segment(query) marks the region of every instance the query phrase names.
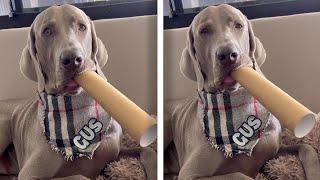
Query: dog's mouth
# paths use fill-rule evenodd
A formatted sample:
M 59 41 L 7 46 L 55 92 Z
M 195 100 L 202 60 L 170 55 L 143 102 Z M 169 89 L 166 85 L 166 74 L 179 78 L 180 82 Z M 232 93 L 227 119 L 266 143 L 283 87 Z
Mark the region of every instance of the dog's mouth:
M 232 78 L 230 73 L 225 73 L 227 74 L 223 75 L 214 82 L 212 81 L 211 81 L 207 83 L 209 84 L 205 85 L 204 90 L 212 93 L 228 91 L 234 91 L 238 89 L 240 85 L 239 84 L 236 80 Z
M 232 87 L 236 85 L 237 83 L 238 82 L 229 75 L 227 75 L 222 82 L 222 86 L 226 87 L 229 88 L 227 87 Z
M 238 88 L 236 87 L 240 87 L 239 86 L 238 82 L 234 79 L 232 78 L 231 73 L 233 71 L 241 67 L 248 67 L 253 68 L 253 65 L 252 64 L 244 65 L 246 64 L 239 65 L 241 64 L 235 64 L 234 66 L 230 67 L 230 68 L 225 74 L 220 82 L 220 87 L 224 90 L 234 90 Z
M 76 82 L 74 79 L 69 80 L 66 84 L 65 82 L 65 85 L 63 87 L 62 93 L 61 94 L 71 95 L 75 95 L 75 94 L 79 93 L 79 92 L 81 88 Z
M 223 80 L 222 79 L 220 89 L 222 90 L 226 90 L 231 91 L 236 90 L 238 86 L 238 82 L 229 75 L 228 75 L 226 76 L 225 76 Z
M 79 93 L 82 89 L 78 83 L 74 80 L 74 77 L 77 76 L 77 75 L 83 73 L 81 72 L 92 70 L 90 71 L 95 71 L 97 70 L 96 66 L 91 67 L 83 68 L 82 68 L 76 71 L 72 77 L 71 75 L 71 78 L 67 81 L 64 83 L 62 90 L 62 94 L 73 95 L 75 95 Z
M 65 89 L 65 90 L 69 91 L 73 91 L 78 89 L 79 88 L 81 87 L 76 83 L 76 81 L 72 79 L 73 80 L 70 80 L 67 84 L 66 82 Z

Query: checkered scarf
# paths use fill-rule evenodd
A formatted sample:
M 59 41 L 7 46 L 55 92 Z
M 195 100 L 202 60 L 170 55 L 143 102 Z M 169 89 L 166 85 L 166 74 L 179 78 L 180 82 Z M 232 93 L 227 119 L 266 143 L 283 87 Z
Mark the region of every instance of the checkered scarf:
M 107 130 L 111 121 L 110 117 L 101 107 L 96 101 L 91 98 L 84 92 L 78 95 L 72 96 L 56 96 L 47 94 L 43 92 L 39 94 L 38 113 L 39 120 L 45 136 L 51 146 L 52 149 L 64 155 L 67 160 L 72 160 L 77 157 L 85 157 L 92 158 L 95 150 L 100 146 L 100 142 Z
M 270 113 L 253 97 L 241 86 L 236 92 L 228 92 L 226 91 L 213 94 L 203 91 L 199 92 L 198 109 L 198 114 L 205 136 L 213 147 L 218 150 L 224 151 L 226 157 L 231 157 L 238 154 L 244 153 L 250 157 L 253 149 L 258 142 L 260 137 L 269 121 L 271 113 Z

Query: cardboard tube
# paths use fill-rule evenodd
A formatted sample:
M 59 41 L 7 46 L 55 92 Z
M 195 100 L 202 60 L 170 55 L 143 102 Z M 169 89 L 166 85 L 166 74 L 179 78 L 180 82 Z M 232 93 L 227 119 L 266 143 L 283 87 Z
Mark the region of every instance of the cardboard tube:
M 289 95 L 283 91 L 252 68 L 247 67 L 243 67 L 236 70 L 231 73 L 231 76 L 245 88 L 267 109 L 276 117 L 278 118 L 282 125 L 290 130 L 294 133 L 296 137 L 300 138 L 306 135 L 311 131 L 315 124 L 316 118 L 315 114 L 308 109 Z
M 157 129 L 156 120 L 150 116 L 124 95 L 95 72 L 91 71 L 87 71 L 82 73 L 75 77 L 75 81 L 93 98 L 115 119 L 130 136 L 140 143 L 140 146 L 144 147 L 149 145 L 156 139 L 157 135 Z

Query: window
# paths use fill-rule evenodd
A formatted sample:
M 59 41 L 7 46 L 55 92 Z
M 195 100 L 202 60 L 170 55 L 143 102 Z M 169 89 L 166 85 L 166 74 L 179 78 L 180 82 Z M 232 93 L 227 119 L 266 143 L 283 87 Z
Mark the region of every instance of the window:
M 196 14 L 204 8 L 211 5 L 216 5 L 226 3 L 231 5 L 237 8 L 241 11 L 250 19 L 265 17 L 281 16 L 295 14 L 312 12 L 316 12 L 320 11 L 320 0 L 165 0 L 166 5 L 164 5 L 164 25 L 165 29 L 184 27 L 189 26 L 189 25 Z
M 34 19 L 38 14 L 49 6 L 56 5 L 68 4 L 72 4 L 83 10 L 92 20 L 101 19 L 119 18 L 126 17 L 138 16 L 147 15 L 157 15 L 157 0 L 0 0 L 0 29 L 13 28 L 30 26 Z
M 184 10 L 185 9 L 186 9 L 198 7 L 204 7 L 212 5 L 216 5 L 226 3 L 230 4 L 234 3 L 245 2 L 250 2 L 250 1 L 254 3 L 269 2 L 276 1 L 274 0 L 182 0 Z M 277 2 L 282 1 L 280 0 L 276 0 Z M 289 1 L 287 0 L 281 0 L 284 1 Z
M 3 0 L 1 1 L 0 2 L 0 16 L 7 15 L 11 12 L 10 9 L 11 9 L 10 6 L 10 0 Z
M 56 5 L 68 4 L 85 3 L 89 2 L 106 1 L 111 1 L 109 0 L 53 0 L 55 1 L 49 0 L 22 0 L 24 9 L 25 8 L 29 8 L 42 7 Z

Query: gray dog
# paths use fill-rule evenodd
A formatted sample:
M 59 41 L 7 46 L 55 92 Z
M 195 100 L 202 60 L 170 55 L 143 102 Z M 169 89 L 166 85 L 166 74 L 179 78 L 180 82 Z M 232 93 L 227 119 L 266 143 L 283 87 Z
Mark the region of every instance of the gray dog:
M 105 124 L 90 119 L 89 124 L 83 126 L 87 133 L 82 132 L 78 138 L 71 141 L 79 147 L 81 152 L 88 144 L 89 140 L 93 142 L 94 133 L 99 133 L 104 125 L 108 127 L 105 131 L 104 134 L 92 149 L 93 155 L 84 153 L 72 161 L 66 160 L 64 156 L 72 151 L 74 154 L 74 149 L 70 150 L 70 148 L 60 149 L 61 143 L 57 134 L 59 133 L 65 136 L 60 130 L 50 129 L 50 133 L 55 132 L 59 147 L 54 146 L 55 141 L 51 141 L 51 146 L 47 143 L 52 134 L 45 137 L 43 131 L 48 132 L 41 125 L 38 118 L 39 94 L 27 100 L 22 100 L 1 102 L 0 109 L 0 154 L 2 154 L 7 150 L 9 145 L 13 143 L 17 166 L 18 179 L 26 180 L 29 179 L 49 179 L 53 178 L 70 179 L 84 179 L 96 177 L 107 163 L 117 158 L 120 150 L 120 137 L 122 133 L 120 125 L 116 122 L 111 120 L 108 115 L 104 115 L 107 120 Z M 101 68 L 106 64 L 108 56 L 105 47 L 101 41 L 96 35 L 95 29 L 91 20 L 79 9 L 70 5 L 50 7 L 37 16 L 31 27 L 27 45 L 23 51 L 20 63 L 20 67 L 23 74 L 28 78 L 38 83 L 38 93 L 45 92 L 45 98 L 53 98 L 52 94 L 64 97 L 69 97 L 72 95 L 80 95 L 85 92 L 73 81 L 73 77 L 78 73 L 88 70 L 96 71 L 100 75 L 104 77 Z M 53 113 L 54 118 L 59 115 L 66 115 L 68 119 L 72 114 L 61 114 Z M 82 113 L 74 113 L 73 116 L 81 118 Z M 67 123 L 62 120 L 55 124 L 55 128 L 61 123 Z M 64 153 L 58 153 L 52 149 L 59 151 Z M 50 109 L 50 103 L 46 104 Z M 88 156 L 92 158 L 83 157 L 81 156 Z
M 165 165 L 165 173 L 178 175 L 179 180 L 203 179 L 210 180 L 231 180 L 250 179 L 256 175 L 261 167 L 270 159 L 276 156 L 280 148 L 280 140 L 281 126 L 278 120 L 268 112 L 256 101 L 251 103 L 252 97 L 235 81 L 230 76 L 230 71 L 245 66 L 251 67 L 261 73 L 260 67 L 264 62 L 266 57 L 264 49 L 258 38 L 254 36 L 250 23 L 240 11 L 228 5 L 220 5 L 206 8 L 194 18 L 187 35 L 187 47 L 183 50 L 180 62 L 180 70 L 186 78 L 197 82 L 199 94 L 190 99 L 171 102 L 166 106 L 164 123 Z M 285 148 L 299 151 L 301 158 L 315 153 L 314 149 L 306 145 Z M 319 168 L 319 160 L 312 160 L 316 168 L 305 168 L 308 179 L 317 179 Z M 239 123 L 235 118 L 241 118 L 246 111 L 251 108 L 251 104 L 254 105 L 254 109 L 262 115 L 258 118 L 251 115 Z M 236 111 L 238 104 L 247 99 L 250 100 L 249 106 L 240 105 L 246 108 Z M 227 108 L 226 104 L 231 105 L 233 109 Z M 221 107 L 225 107 L 225 111 L 221 111 Z M 210 122 L 210 118 L 215 120 Z M 234 127 L 236 124 L 240 128 Z

